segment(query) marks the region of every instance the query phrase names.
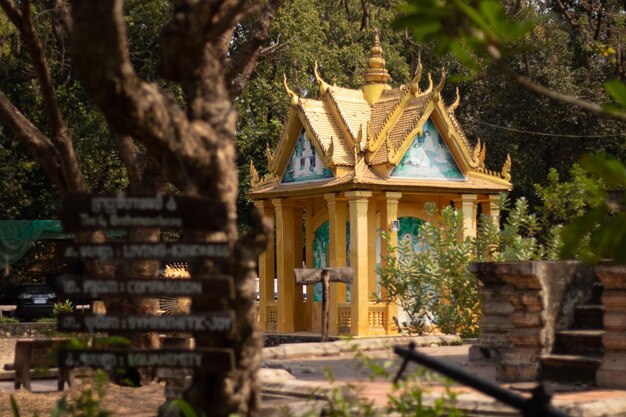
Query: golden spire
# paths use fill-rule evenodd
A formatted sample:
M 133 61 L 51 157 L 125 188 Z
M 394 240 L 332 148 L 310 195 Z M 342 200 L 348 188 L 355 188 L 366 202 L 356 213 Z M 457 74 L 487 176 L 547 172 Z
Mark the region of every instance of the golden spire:
M 364 76 L 365 80 L 365 84 L 363 87 L 363 91 L 364 97 L 369 104 L 373 106 L 375 102 L 379 99 L 382 94 L 383 90 L 391 88 L 386 84 L 391 78 L 385 66 L 385 61 L 382 55 L 382 50 L 380 43 L 378 32 L 374 32 L 374 45 L 370 50 L 370 54 L 367 63 L 367 68 Z
M 386 84 L 391 77 L 385 67 L 385 61 L 382 55 L 382 49 L 380 43 L 378 31 L 374 32 L 374 45 L 370 50 L 370 54 L 367 63 L 367 69 L 365 75 L 365 79 L 366 83 L 381 83 Z

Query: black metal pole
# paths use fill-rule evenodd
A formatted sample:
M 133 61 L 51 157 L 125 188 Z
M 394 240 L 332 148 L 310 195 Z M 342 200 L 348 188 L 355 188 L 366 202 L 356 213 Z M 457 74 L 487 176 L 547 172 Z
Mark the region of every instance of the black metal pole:
M 491 397 L 516 409 L 521 410 L 524 416 L 551 417 L 570 417 L 568 414 L 555 408 L 549 404 L 549 398 L 542 389 L 536 390 L 531 398 L 526 398 L 522 396 L 504 388 L 497 384 L 471 374 L 463 370 L 428 356 L 415 350 L 415 345 L 411 344 L 408 348 L 400 346 L 394 347 L 394 352 L 403 358 L 410 360 L 447 376 L 461 383 L 471 387 Z

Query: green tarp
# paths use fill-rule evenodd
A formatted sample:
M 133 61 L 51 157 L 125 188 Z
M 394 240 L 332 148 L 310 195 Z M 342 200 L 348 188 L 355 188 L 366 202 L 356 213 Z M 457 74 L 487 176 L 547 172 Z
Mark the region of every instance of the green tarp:
M 0 222 L 0 268 L 3 268 L 19 260 L 34 244 L 35 240 L 52 239 L 63 239 L 72 238 L 72 235 L 64 234 L 59 220 L 6 220 Z

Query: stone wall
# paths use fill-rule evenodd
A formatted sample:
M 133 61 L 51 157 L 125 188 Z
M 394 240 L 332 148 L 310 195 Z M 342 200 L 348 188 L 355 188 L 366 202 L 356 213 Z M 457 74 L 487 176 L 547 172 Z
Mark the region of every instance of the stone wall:
M 572 323 L 575 306 L 581 304 L 591 296 L 593 284 L 596 280 L 593 267 L 574 261 L 528 261 L 523 262 L 483 263 L 473 265 L 471 271 L 475 273 L 482 285 L 479 289 L 483 300 L 483 319 L 480 325 L 487 324 L 481 331 L 477 345 L 470 354 L 471 358 L 493 359 L 496 363 L 497 380 L 509 382 L 534 380 L 537 378 L 540 355 L 552 352 L 556 331 L 565 329 Z

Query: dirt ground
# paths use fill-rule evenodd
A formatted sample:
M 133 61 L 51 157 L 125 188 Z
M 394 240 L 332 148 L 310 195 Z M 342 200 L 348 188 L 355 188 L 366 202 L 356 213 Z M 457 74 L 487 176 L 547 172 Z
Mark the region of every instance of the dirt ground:
M 158 407 L 165 401 L 163 393 L 164 389 L 163 384 L 154 384 L 138 388 L 130 388 L 109 384 L 105 386 L 106 393 L 102 403 L 104 408 L 116 416 L 149 417 L 156 416 Z M 20 410 L 20 417 L 30 417 L 36 414 L 41 417 L 50 416 L 60 398 L 65 395 L 72 397 L 79 395 L 82 390 L 88 387 L 87 383 L 75 385 L 72 389 L 62 392 L 54 391 L 33 393 L 23 390 L 11 392 L 0 392 L 0 417 L 14 417 L 11 409 L 10 396 L 14 397 Z

